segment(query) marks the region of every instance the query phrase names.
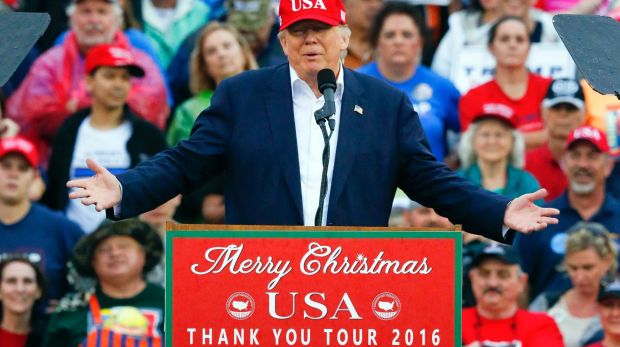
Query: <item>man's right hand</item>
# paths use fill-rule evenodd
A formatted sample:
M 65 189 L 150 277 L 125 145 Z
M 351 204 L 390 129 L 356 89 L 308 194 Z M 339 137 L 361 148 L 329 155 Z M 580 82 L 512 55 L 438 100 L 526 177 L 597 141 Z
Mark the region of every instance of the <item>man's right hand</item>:
M 90 178 L 72 180 L 66 183 L 68 188 L 81 188 L 70 193 L 68 198 L 75 199 L 81 199 L 82 204 L 87 206 L 94 204 L 97 211 L 101 211 L 115 206 L 120 203 L 122 197 L 119 181 L 106 169 L 91 159 L 86 159 L 87 166 L 96 174 Z

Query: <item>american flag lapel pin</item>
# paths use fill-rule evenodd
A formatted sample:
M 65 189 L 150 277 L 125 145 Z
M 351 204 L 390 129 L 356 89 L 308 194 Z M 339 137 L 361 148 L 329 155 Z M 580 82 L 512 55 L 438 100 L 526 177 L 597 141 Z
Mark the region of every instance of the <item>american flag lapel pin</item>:
M 361 106 L 357 105 L 355 105 L 354 110 L 354 112 L 361 116 L 362 114 L 363 116 L 363 108 Z

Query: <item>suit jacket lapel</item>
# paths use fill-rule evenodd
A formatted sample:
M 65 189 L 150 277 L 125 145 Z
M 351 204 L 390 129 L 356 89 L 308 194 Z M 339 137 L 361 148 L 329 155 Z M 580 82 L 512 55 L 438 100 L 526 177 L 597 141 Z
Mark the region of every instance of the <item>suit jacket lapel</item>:
M 285 64 L 276 68 L 272 79 L 267 83 L 267 87 L 264 96 L 268 114 L 275 152 L 279 164 L 296 207 L 300 224 L 303 224 L 303 213 L 301 195 L 301 184 L 295 125 L 293 111 L 292 94 L 290 82 L 289 64 Z
M 354 111 L 356 106 L 364 106 L 360 99 L 363 90 L 355 77 L 351 71 L 344 69 L 344 90 L 340 116 L 340 122 L 337 147 L 334 168 L 330 192 L 328 215 L 331 215 L 337 207 L 337 202 L 353 166 L 362 136 L 362 133 L 365 117 L 359 114 Z

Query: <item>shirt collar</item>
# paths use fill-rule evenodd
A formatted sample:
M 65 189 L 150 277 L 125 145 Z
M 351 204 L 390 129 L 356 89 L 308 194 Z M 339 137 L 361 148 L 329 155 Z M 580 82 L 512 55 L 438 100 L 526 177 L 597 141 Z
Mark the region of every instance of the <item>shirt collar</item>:
M 615 197 L 606 191 L 603 203 L 600 208 L 595 214 L 595 216 L 604 213 L 616 213 L 620 209 L 619 205 L 620 203 Z M 570 203 L 567 190 L 565 190 L 560 196 L 548 204 L 548 206 L 556 208 L 560 210 L 564 210 L 569 209 L 574 210 Z
M 333 96 L 341 100 L 344 88 L 344 66 L 340 63 L 339 69 L 339 73 L 336 79 L 337 88 Z M 301 79 L 289 63 L 290 76 L 291 88 L 293 92 L 293 95 L 295 95 L 295 86 L 301 84 L 305 85 L 309 87 L 307 83 Z

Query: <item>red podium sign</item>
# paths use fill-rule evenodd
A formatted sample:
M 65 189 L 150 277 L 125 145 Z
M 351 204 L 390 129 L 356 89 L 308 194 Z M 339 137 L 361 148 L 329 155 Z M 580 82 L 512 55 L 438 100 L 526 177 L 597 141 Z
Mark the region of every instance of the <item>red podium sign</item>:
M 175 347 L 221 345 L 238 346 L 461 346 L 461 235 L 457 232 L 406 232 L 386 231 L 334 232 L 305 231 L 168 231 L 167 238 L 166 345 Z

